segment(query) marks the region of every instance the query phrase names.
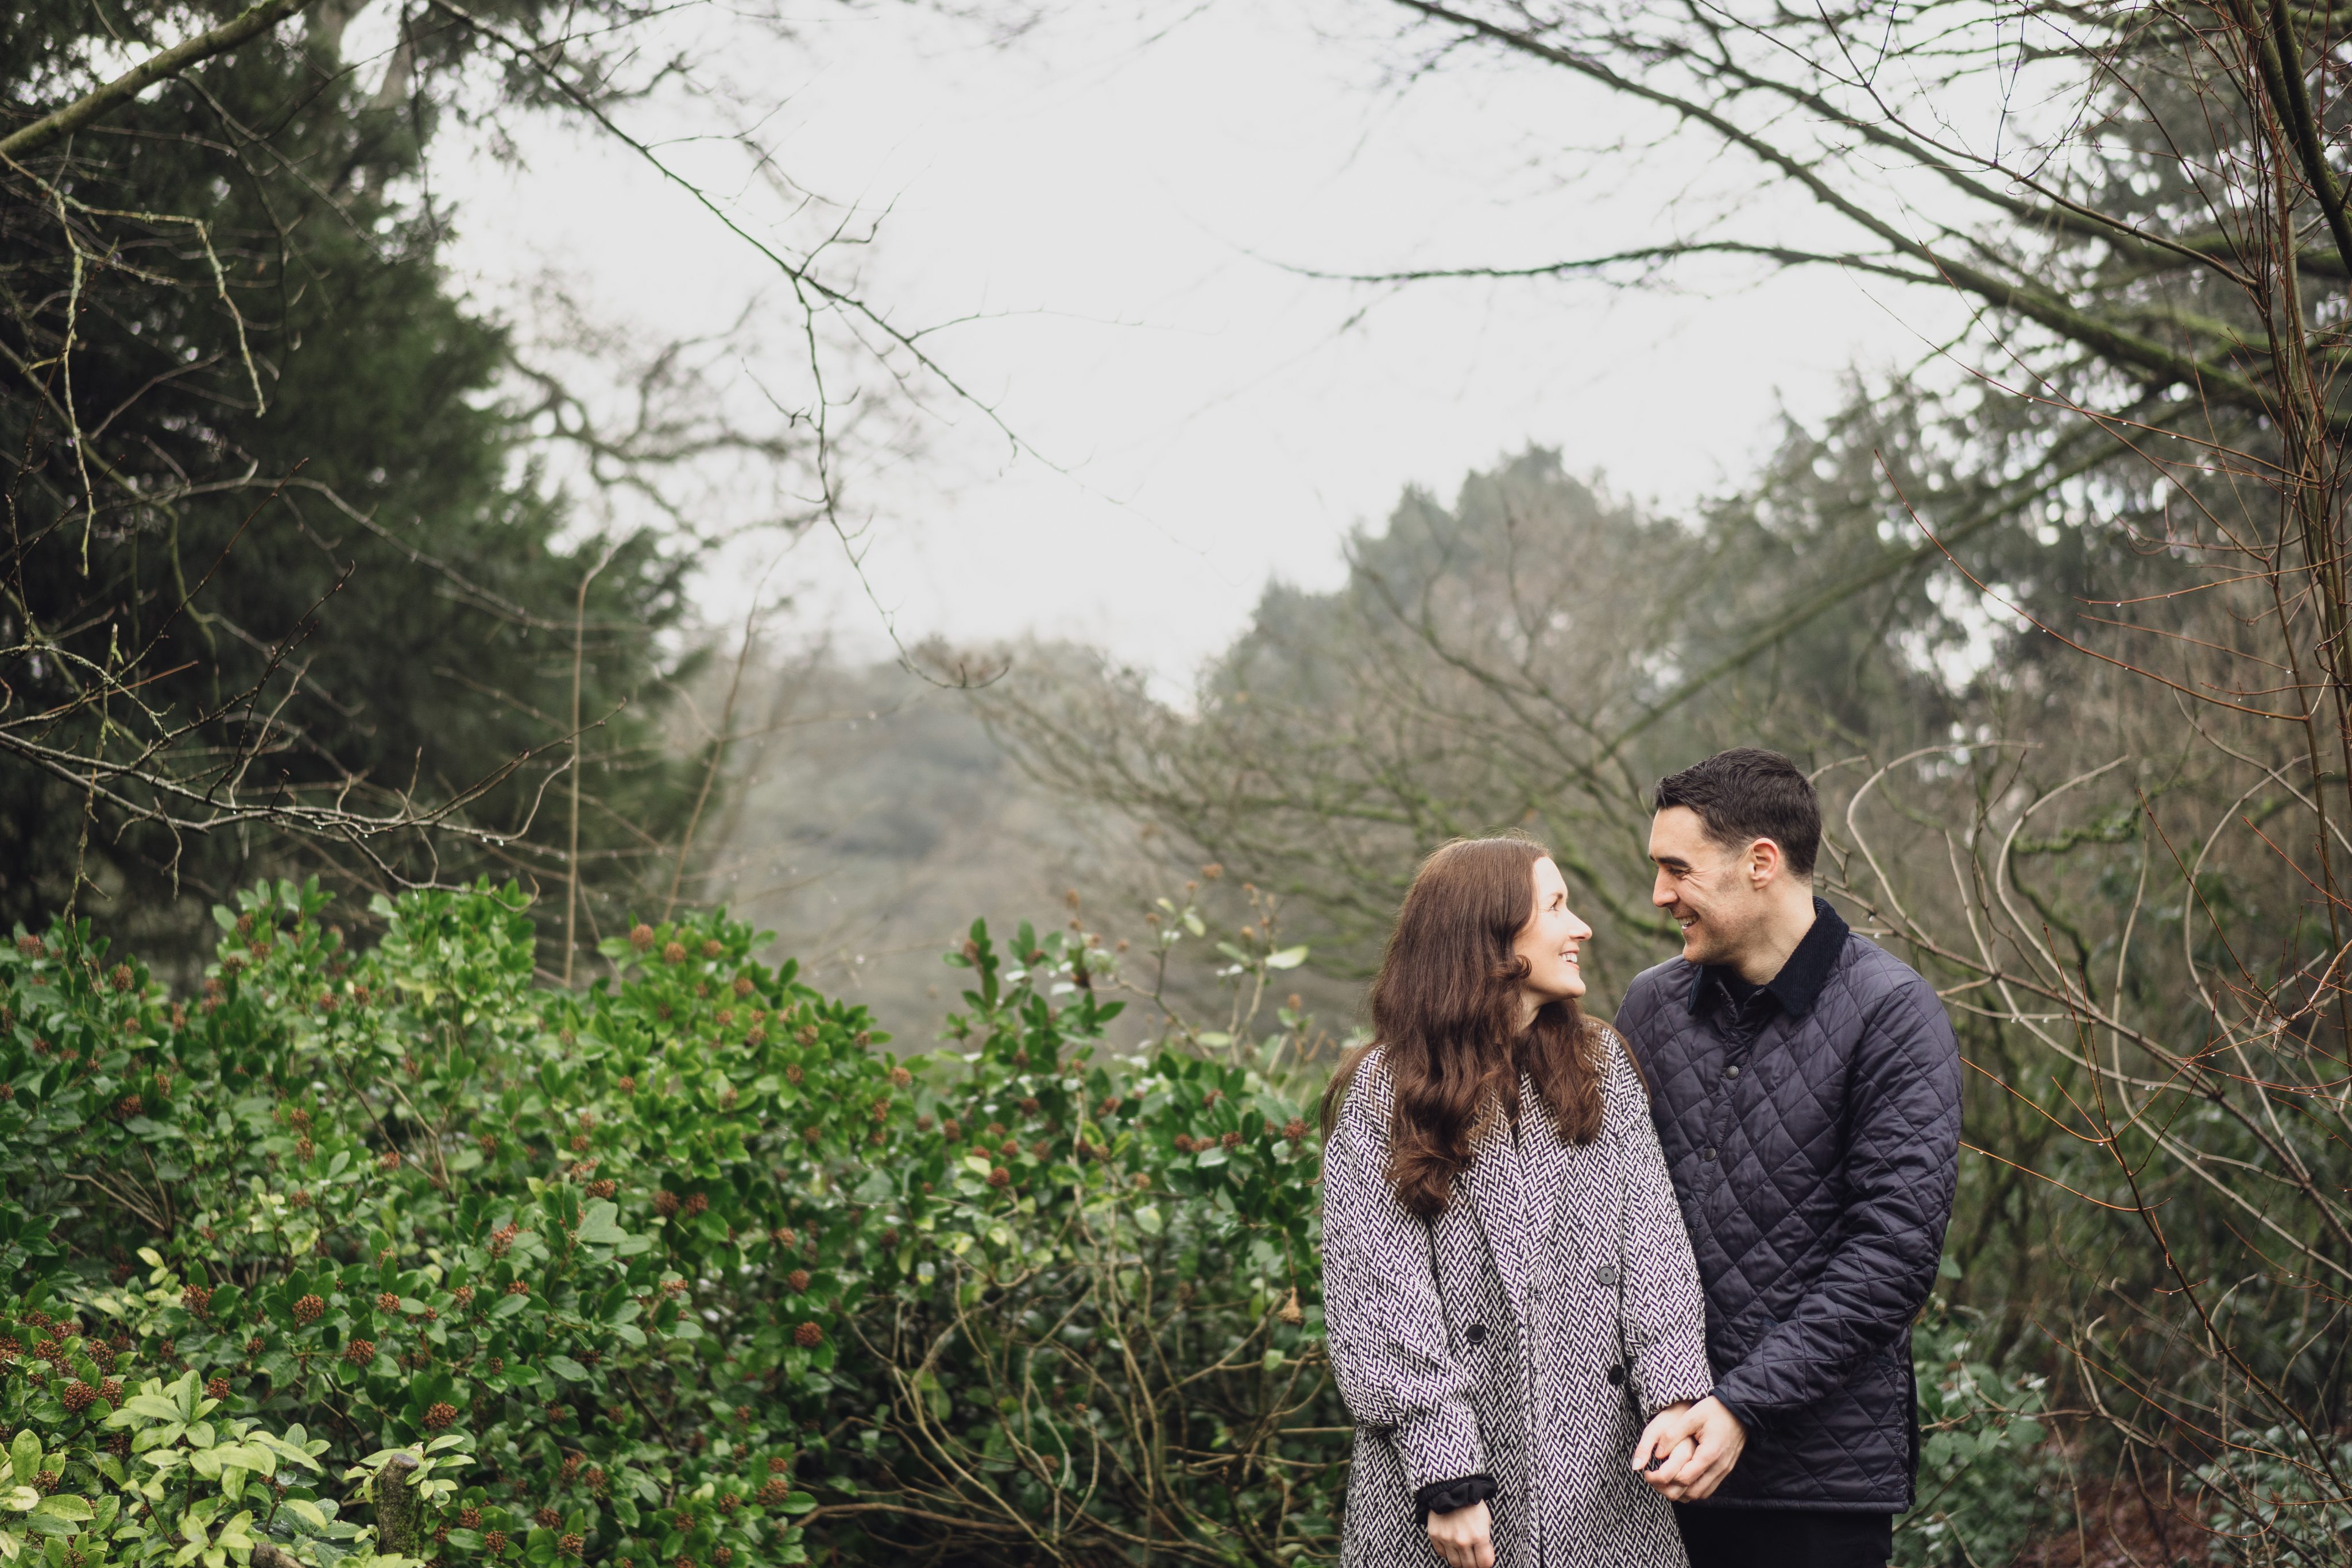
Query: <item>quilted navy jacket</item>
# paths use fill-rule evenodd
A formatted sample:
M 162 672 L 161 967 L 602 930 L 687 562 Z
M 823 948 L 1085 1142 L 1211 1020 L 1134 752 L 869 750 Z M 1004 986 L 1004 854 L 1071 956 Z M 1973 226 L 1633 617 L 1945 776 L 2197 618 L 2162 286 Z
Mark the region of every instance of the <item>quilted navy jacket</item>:
M 1917 1441 L 1909 1327 L 1934 1282 L 1956 1186 L 1961 1094 L 1957 1042 L 1939 999 L 1923 977 L 1866 938 L 1852 933 L 1830 905 L 1817 898 L 1815 925 L 1775 979 L 1739 1002 L 1717 970 L 1675 958 L 1636 977 L 1615 1019 L 1650 1080 L 1652 1111 L 1706 1294 L 1708 1350 L 1719 1397 L 1748 1431 L 1745 1453 L 1713 1500 L 1748 1506 L 1903 1511 L 1913 1504 Z

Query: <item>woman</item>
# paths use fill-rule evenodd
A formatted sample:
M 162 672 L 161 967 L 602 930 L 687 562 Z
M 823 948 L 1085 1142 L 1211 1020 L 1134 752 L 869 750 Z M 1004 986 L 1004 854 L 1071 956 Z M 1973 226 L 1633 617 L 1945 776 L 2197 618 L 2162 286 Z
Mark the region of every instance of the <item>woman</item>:
M 1451 1568 L 1538 1568 L 1538 1564 L 1685 1565 L 1670 1506 L 1639 1479 L 1652 1435 L 1643 1424 L 1710 1392 L 1701 1289 L 1637 1075 L 1616 1035 L 1580 1015 L 1579 948 L 1593 933 L 1568 909 L 1563 877 L 1542 846 L 1514 838 L 1451 842 L 1425 861 L 1406 896 L 1370 994 L 1374 1041 L 1341 1063 L 1325 1097 L 1325 1298 L 1329 1352 L 1357 1427 L 1340 1561 L 1348 1568 L 1427 1565 L 1432 1547 Z

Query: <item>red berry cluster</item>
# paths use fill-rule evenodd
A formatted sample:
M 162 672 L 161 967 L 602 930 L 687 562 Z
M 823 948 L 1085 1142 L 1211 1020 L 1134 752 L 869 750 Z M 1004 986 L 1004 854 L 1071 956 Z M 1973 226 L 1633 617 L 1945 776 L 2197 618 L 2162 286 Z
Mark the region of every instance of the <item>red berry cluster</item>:
M 292 1312 L 298 1322 L 307 1325 L 317 1322 L 323 1315 L 325 1305 L 321 1298 L 315 1294 L 305 1294 L 293 1304 Z
M 347 1343 L 342 1354 L 344 1360 L 353 1365 L 363 1367 L 372 1364 L 377 1352 L 374 1342 L 363 1339 L 353 1339 Z
M 795 1328 L 793 1334 L 794 1343 L 803 1348 L 814 1349 L 823 1343 L 824 1336 L 821 1328 L 813 1322 L 803 1322 Z
M 458 1515 L 459 1527 L 475 1531 L 480 1527 L 482 1521 L 481 1510 L 476 1506 L 469 1505 L 460 1508 Z
M 77 1414 L 88 1409 L 97 1399 L 97 1391 L 85 1382 L 76 1380 L 63 1391 L 61 1401 L 68 1411 Z
M 552 1507 L 542 1506 L 534 1512 L 534 1521 L 540 1527 L 551 1529 L 562 1523 L 562 1515 Z
M 399 1296 L 390 1292 L 380 1292 L 376 1298 L 376 1307 L 379 1312 L 389 1314 L 396 1312 L 399 1309 Z
M 215 1375 L 207 1381 L 205 1391 L 206 1397 L 216 1401 L 226 1400 L 230 1396 L 231 1390 L 229 1381 L 226 1376 Z
M 450 1403 L 445 1401 L 436 1403 L 429 1407 L 424 1417 L 424 1424 L 429 1430 L 437 1431 L 445 1429 L 454 1422 L 457 1413 L 456 1407 Z

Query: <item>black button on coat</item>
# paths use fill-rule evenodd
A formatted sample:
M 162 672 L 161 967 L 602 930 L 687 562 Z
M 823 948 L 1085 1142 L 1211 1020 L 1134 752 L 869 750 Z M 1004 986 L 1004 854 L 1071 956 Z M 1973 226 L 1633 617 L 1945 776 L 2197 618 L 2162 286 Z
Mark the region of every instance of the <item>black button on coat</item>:
M 1777 978 L 1738 1004 L 1715 974 L 1677 957 L 1636 977 L 1615 1019 L 1650 1082 L 1652 1112 L 1706 1291 L 1708 1348 L 1719 1397 L 1748 1428 L 1746 1452 L 1716 1497 L 1717 1502 L 1901 1511 L 1913 1504 L 1917 1445 L 1908 1330 L 1935 1280 L 1956 1186 L 1961 1077 L 1955 1037 L 1939 999 L 1924 978 L 1816 901 L 1816 924 Z

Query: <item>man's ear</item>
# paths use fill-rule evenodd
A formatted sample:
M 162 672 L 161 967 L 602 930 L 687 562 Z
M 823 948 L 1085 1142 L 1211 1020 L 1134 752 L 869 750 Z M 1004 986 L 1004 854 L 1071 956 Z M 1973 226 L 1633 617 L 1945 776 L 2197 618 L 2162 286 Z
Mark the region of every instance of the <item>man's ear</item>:
M 1785 862 L 1780 846 L 1774 841 L 1768 838 L 1759 838 L 1751 841 L 1747 854 L 1747 868 L 1752 886 L 1760 891 L 1771 882 L 1777 874 L 1785 872 Z

